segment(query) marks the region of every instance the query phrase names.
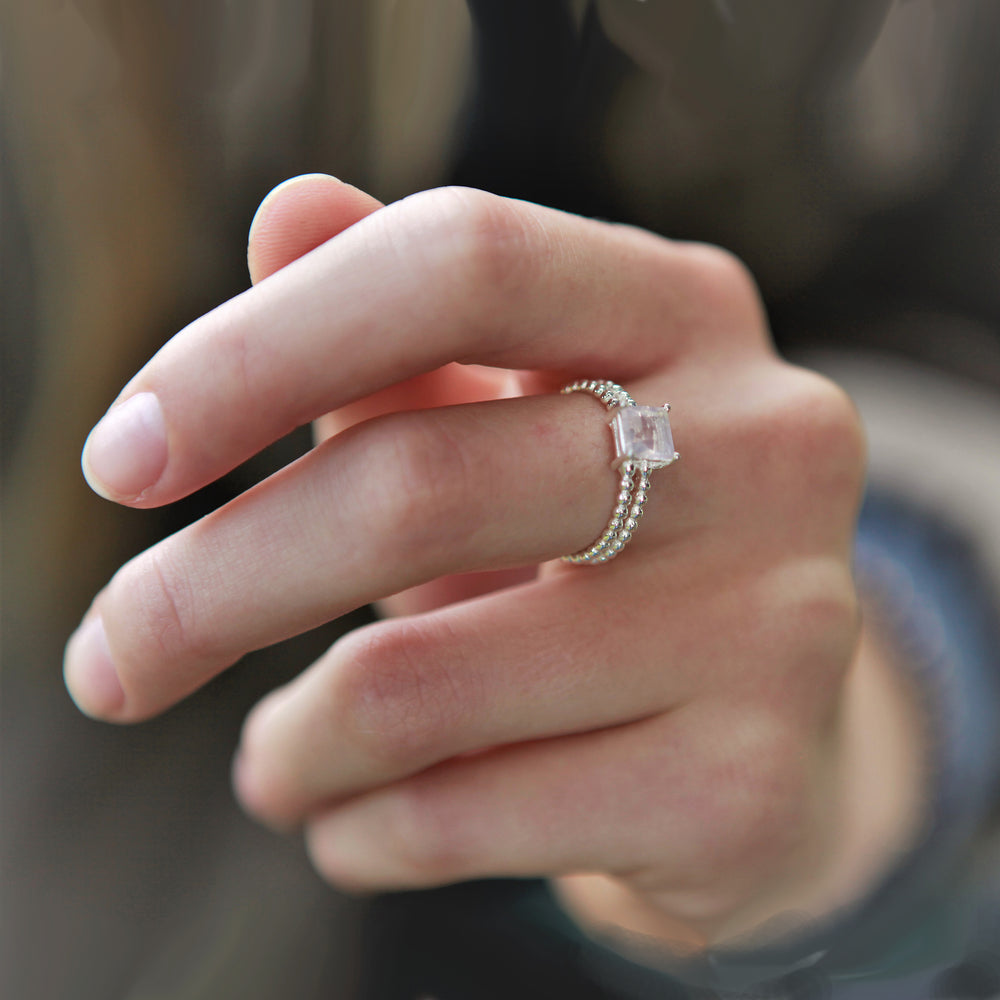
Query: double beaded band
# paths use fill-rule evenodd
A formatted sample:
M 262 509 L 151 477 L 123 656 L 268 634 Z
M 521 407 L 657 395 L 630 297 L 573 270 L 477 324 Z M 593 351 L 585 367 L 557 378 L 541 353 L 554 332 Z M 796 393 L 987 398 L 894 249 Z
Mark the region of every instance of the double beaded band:
M 570 564 L 593 565 L 608 562 L 619 554 L 631 538 L 641 517 L 648 493 L 650 471 L 669 465 L 680 457 L 674 450 L 669 417 L 670 405 L 651 407 L 637 405 L 628 392 L 616 383 L 605 380 L 580 380 L 564 387 L 561 393 L 586 392 L 592 394 L 614 414 L 610 422 L 613 433 L 616 455 L 613 465 L 620 473 L 619 491 L 616 504 L 606 528 L 596 541 L 585 550 L 561 558 Z

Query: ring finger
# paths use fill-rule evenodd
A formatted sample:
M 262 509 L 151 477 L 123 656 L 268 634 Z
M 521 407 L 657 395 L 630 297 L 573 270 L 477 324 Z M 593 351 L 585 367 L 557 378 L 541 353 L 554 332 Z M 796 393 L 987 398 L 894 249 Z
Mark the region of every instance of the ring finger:
M 67 650 L 67 683 L 82 707 L 94 714 L 128 722 L 156 713 L 196 688 L 244 654 L 325 622 L 353 608 L 445 574 L 534 564 L 586 547 L 602 530 L 614 501 L 616 478 L 609 468 L 609 430 L 593 397 L 542 396 L 384 416 L 339 435 L 223 508 L 145 552 L 123 567 L 100 596 Z M 664 493 L 652 490 L 647 514 L 658 530 L 646 532 L 648 542 L 707 515 L 705 507 L 687 496 L 682 467 L 671 473 L 670 519 L 656 517 Z M 94 683 L 95 659 L 99 657 L 118 685 Z

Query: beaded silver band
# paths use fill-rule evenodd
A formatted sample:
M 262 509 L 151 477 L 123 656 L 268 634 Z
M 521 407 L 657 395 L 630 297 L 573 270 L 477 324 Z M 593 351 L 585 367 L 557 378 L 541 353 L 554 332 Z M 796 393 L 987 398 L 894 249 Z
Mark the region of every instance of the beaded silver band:
M 561 393 L 586 392 L 592 394 L 616 415 L 609 424 L 613 427 L 616 450 L 614 465 L 620 473 L 619 494 L 608 525 L 594 543 L 584 550 L 562 557 L 563 562 L 580 565 L 597 565 L 614 559 L 631 539 L 641 517 L 648 493 L 650 471 L 664 467 L 681 457 L 673 450 L 672 437 L 667 416 L 669 403 L 660 408 L 640 407 L 622 386 L 607 380 L 580 380 L 563 387 Z M 637 440 L 633 431 L 627 430 L 623 419 L 628 414 L 630 425 L 644 421 L 652 428 L 658 448 Z

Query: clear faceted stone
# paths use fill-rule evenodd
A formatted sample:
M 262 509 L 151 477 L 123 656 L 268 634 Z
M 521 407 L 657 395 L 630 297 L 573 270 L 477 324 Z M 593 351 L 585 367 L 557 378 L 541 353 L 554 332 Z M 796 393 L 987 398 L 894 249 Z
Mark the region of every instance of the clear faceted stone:
M 642 406 L 618 408 L 611 422 L 618 460 L 630 459 L 658 464 L 672 463 L 675 454 L 668 412 L 665 408 Z

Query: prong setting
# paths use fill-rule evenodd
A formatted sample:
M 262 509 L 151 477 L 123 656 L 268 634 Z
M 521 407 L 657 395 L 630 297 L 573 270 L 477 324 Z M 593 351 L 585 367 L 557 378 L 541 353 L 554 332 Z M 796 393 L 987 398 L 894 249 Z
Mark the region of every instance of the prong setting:
M 641 517 L 648 493 L 650 471 L 663 468 L 681 458 L 673 448 L 672 430 L 667 415 L 671 408 L 669 403 L 656 407 L 638 406 L 626 390 L 612 381 L 582 380 L 562 388 L 564 394 L 580 391 L 591 393 L 614 414 L 609 424 L 612 431 L 616 454 L 613 464 L 620 476 L 618 500 L 607 526 L 597 540 L 585 550 L 563 557 L 563 561 L 573 564 L 593 565 L 606 562 L 616 557 L 631 539 Z

